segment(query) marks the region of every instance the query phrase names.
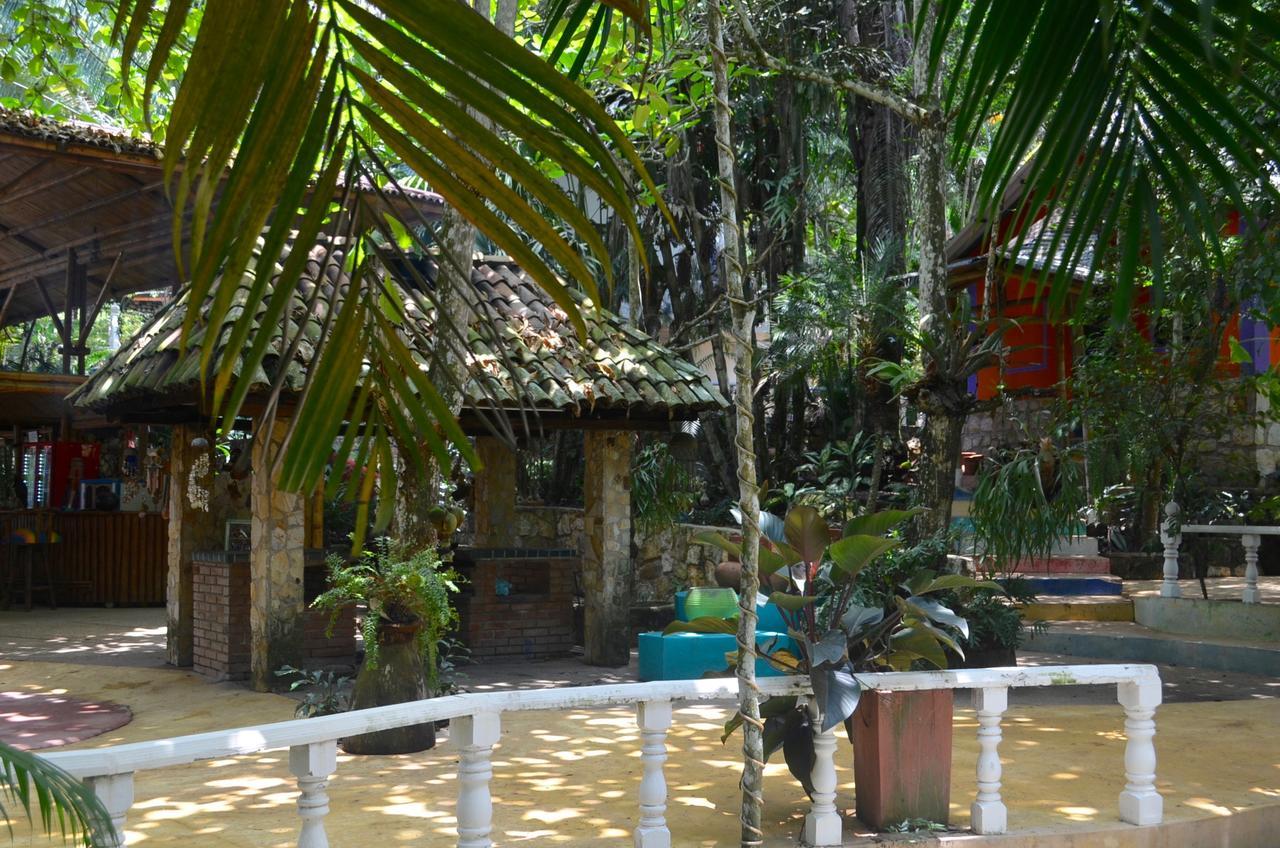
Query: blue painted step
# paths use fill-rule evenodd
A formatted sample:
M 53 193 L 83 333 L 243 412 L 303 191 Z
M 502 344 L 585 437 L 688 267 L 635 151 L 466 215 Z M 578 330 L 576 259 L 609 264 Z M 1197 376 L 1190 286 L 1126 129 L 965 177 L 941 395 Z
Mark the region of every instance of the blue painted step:
M 1123 591 L 1122 581 L 1118 577 L 1107 575 L 1084 575 L 1080 576 L 1064 575 L 1043 576 L 1033 575 L 1019 575 L 1038 596 L 1122 595 Z

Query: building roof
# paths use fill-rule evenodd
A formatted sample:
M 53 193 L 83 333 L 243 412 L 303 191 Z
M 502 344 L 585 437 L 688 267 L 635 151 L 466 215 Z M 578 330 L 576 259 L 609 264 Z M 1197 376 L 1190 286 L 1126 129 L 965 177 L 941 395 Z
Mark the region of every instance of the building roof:
M 477 258 L 472 276 L 477 307 L 489 315 L 484 327 L 470 331 L 464 409 L 531 410 L 573 418 L 682 419 L 727 405 L 701 370 L 605 310 L 585 310 L 588 338 L 580 342 L 562 310 L 510 259 L 499 257 Z M 225 356 L 230 324 L 212 328 L 197 319 L 185 351 L 180 349 L 181 327 L 190 303 L 185 289 L 134 338 L 123 346 L 71 397 L 77 407 L 112 414 L 146 415 L 142 411 L 195 405 L 198 398 L 201 349 L 210 342 L 218 346 L 215 363 Z M 324 247 L 316 247 L 289 311 L 291 337 L 296 332 L 298 317 L 304 316 L 304 339 L 284 378 L 287 391 L 300 392 L 314 352 L 311 343 L 317 339 L 335 286 L 346 285 L 336 251 L 321 274 Z M 406 305 L 406 315 L 424 332 L 404 334 L 410 344 L 432 336 L 430 308 L 405 274 L 388 276 L 388 288 Z M 247 307 L 248 275 L 240 283 L 232 304 Z M 319 278 L 323 287 L 310 315 L 305 307 Z M 255 375 L 258 389 L 267 389 L 271 379 L 265 371 Z M 423 261 L 426 278 L 434 279 L 434 262 Z M 263 366 L 276 374 L 277 361 L 269 359 Z M 428 360 L 425 352 L 415 346 L 420 363 Z M 252 304 L 261 316 L 265 303 Z M 267 330 L 278 340 L 279 327 Z
M 91 124 L 54 120 L 24 112 L 0 108 L 0 328 L 64 310 L 69 305 L 93 311 L 109 298 L 138 291 L 168 288 L 178 278 L 173 232 L 174 210 L 166 191 L 160 150 L 151 140 Z M 429 216 L 438 215 L 444 204 L 435 193 L 406 189 L 385 194 L 392 204 L 403 198 Z M 69 279 L 69 259 L 74 257 L 82 282 Z M 183 250 L 190 227 L 182 231 Z

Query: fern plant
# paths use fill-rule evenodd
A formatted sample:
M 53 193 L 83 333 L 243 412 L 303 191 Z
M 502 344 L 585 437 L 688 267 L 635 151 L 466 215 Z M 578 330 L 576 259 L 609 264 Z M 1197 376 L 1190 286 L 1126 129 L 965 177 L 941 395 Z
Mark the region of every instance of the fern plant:
M 379 634 L 386 625 L 422 625 L 416 638 L 424 656 L 429 689 L 436 691 L 438 681 L 438 645 L 459 619 L 449 596 L 458 592 L 461 577 L 455 569 L 442 563 L 435 549 L 411 550 L 387 537 L 380 537 L 356 558 L 350 560 L 334 554 L 327 559 L 330 588 L 314 600 L 312 607 L 330 611 L 330 632 L 344 607 L 362 603 L 367 609 L 362 625 L 367 667 L 376 669 L 379 655 Z

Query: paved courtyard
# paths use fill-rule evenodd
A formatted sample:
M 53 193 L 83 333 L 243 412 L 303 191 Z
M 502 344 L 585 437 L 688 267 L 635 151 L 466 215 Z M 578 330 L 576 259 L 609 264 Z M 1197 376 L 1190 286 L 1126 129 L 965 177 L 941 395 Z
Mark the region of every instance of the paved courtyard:
M 63 610 L 0 613 L 0 690 L 55 693 L 122 703 L 133 709 L 133 722 L 80 745 L 99 746 L 289 719 L 295 702 L 278 695 L 254 693 L 237 684 L 213 684 L 188 671 L 162 667 L 163 627 L 160 610 Z M 494 759 L 495 843 L 500 844 L 628 845 L 636 817 L 640 767 L 638 735 L 629 709 L 506 714 Z M 1254 811 L 1253 826 L 1280 826 L 1280 741 L 1274 733 L 1280 714 L 1272 679 L 1165 669 L 1168 703 L 1158 711 L 1159 790 L 1166 796 L 1166 821 L 1192 828 L 1229 814 Z M 1038 839 L 1065 828 L 1117 827 L 1117 796 L 1123 784 L 1122 716 L 1109 686 L 1081 696 L 1067 686 L 1012 693 L 1001 750 L 1011 827 Z M 283 751 L 138 774 L 129 844 L 152 846 L 288 846 L 296 840 L 295 789 Z M 395 757 L 342 757 L 331 785 L 328 827 L 333 846 L 452 844 L 457 757 L 445 734 L 435 751 Z M 729 705 L 705 704 L 678 708 L 669 740 L 669 818 L 677 846 L 724 845 L 736 832 L 738 749 L 718 739 Z M 566 661 L 493 665 L 472 668 L 463 685 L 473 690 L 591 683 L 631 679 L 632 668 L 609 672 Z M 808 802 L 779 759 L 767 772 L 766 830 L 778 845 L 792 844 Z M 969 708 L 957 705 L 950 825 L 964 828 L 975 789 L 976 724 Z M 838 746 L 839 806 L 853 807 L 852 754 L 843 739 Z M 1030 663 L 1060 659 L 1031 655 Z M 1212 693 L 1232 700 L 1205 701 Z

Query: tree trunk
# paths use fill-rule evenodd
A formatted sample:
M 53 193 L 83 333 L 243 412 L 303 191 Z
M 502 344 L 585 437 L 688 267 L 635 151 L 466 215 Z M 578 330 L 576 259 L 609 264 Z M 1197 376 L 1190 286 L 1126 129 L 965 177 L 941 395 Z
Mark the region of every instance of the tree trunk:
M 946 126 L 939 104 L 941 74 L 928 78 L 928 53 L 937 13 L 936 6 L 930 6 L 916 44 L 914 59 L 915 97 L 926 114 L 919 127 L 917 227 L 919 255 L 919 283 L 920 335 L 931 337 L 935 342 L 922 351 L 925 379 L 918 401 L 925 418 L 920 469 L 921 502 L 928 510 L 916 522 L 922 538 L 949 527 L 961 431 L 968 399 L 966 381 L 956 378 L 959 350 L 949 312 L 945 250 L 946 232 L 945 174 Z
M 730 128 L 732 115 L 719 0 L 708 2 L 708 29 L 715 97 L 714 112 L 722 228 L 725 288 L 732 314 L 732 341 L 736 370 L 735 411 L 739 505 L 742 515 L 742 560 L 736 673 L 739 683 L 739 708 L 743 717 L 743 757 L 741 821 L 741 846 L 754 846 L 762 843 L 763 731 L 759 710 L 759 693 L 755 681 L 758 574 L 759 513 L 753 442 L 753 396 L 752 357 L 755 308 L 745 300 L 735 180 L 735 157 Z

